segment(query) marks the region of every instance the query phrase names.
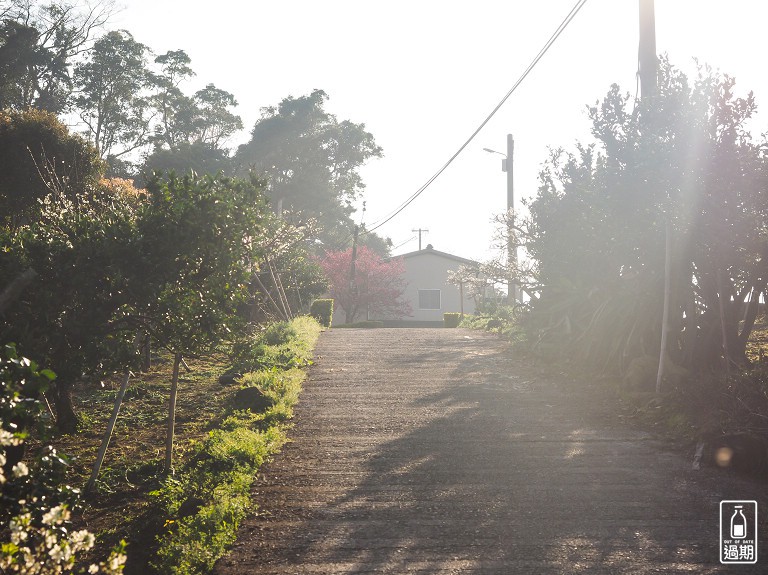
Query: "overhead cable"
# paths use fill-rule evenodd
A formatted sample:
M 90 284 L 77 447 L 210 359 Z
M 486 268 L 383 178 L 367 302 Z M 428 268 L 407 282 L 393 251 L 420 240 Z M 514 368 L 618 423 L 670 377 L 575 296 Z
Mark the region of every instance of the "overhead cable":
M 448 160 L 445 164 L 405 201 L 397 208 L 382 220 L 375 221 L 371 228 L 362 230 L 361 233 L 366 234 L 374 231 L 387 223 L 399 214 L 428 188 L 453 162 L 475 138 L 529 74 L 570 23 L 588 0 L 578 0 L 571 10 L 513 86 L 472 134 Z

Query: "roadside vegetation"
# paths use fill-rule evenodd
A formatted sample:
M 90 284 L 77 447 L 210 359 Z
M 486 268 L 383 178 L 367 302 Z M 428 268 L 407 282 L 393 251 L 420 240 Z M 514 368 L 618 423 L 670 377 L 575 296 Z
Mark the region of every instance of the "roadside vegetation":
M 754 138 L 748 128 L 758 108 L 753 94 L 738 96 L 734 79 L 701 66 L 698 77 L 690 79 L 662 58 L 657 95 L 638 101 L 613 86 L 605 98 L 589 107 L 593 142 L 577 145 L 573 152 L 555 148 L 542 169 L 538 194 L 527 204 L 528 214 L 513 221 L 509 215 L 501 220 L 503 254 L 508 239 L 527 252 L 517 269 L 510 270 L 502 258 L 456 275 L 467 286 L 493 290 L 512 276 L 524 292 L 526 303 L 510 315 L 507 308 L 489 310 L 491 317 L 469 321 L 522 336 L 529 353 L 573 372 L 603 378 L 635 411 L 636 418 L 680 437 L 707 442 L 740 441 L 752 444 L 743 457 L 759 474 L 768 470 L 768 394 L 764 361 L 764 305 L 768 275 L 768 195 L 768 164 L 765 136 Z
M 94 545 L 93 533 L 72 526 L 100 526 L 97 539 L 110 541 L 124 560 L 122 535 L 128 543 L 129 572 L 143 573 L 148 564 L 160 572 L 197 573 L 209 568 L 234 537 L 234 530 L 248 507 L 248 490 L 256 468 L 284 442 L 284 424 L 297 397 L 302 368 L 309 363 L 318 323 L 297 318 L 297 312 L 325 287 L 315 256 L 307 251 L 312 224 L 295 224 L 272 214 L 262 181 L 213 176 L 153 175 L 142 190 L 127 181 L 103 179 L 103 164 L 94 159 L 89 165 L 91 177 L 74 181 L 55 171 L 69 168 L 60 162 L 39 173 L 52 191 L 13 213 L 0 229 L 0 300 L 0 341 L 9 342 L 9 365 L 41 365 L 45 385 L 17 388 L 27 380 L 5 375 L 0 403 L 11 405 L 13 417 L 2 417 L 3 447 L 0 492 L 4 502 L 24 502 L 0 529 L 3 545 L 0 554 L 6 572 L 25 572 L 30 561 L 47 569 L 70 569 L 78 554 Z M 57 137 L 69 138 L 57 120 L 45 115 L 32 119 L 38 127 L 53 126 Z M 251 395 L 238 389 L 230 406 L 228 391 L 215 388 L 222 373 L 231 386 L 247 385 Z M 91 519 L 89 513 L 103 501 L 112 526 Z M 73 454 L 77 463 L 56 454 L 58 472 L 45 472 L 53 457 L 45 453 Z M 37 485 L 44 496 L 23 497 L 26 484 Z M 125 452 L 125 466 L 107 458 L 117 450 Z M 31 121 L 25 115 L 10 115 L 9 124 Z M 167 523 L 157 527 L 151 519 L 166 515 Z M 84 150 L 90 149 L 84 141 L 74 140 Z M 62 489 L 69 497 L 58 505 Z M 48 532 L 61 533 L 57 543 Z M 135 536 L 150 537 L 136 545 Z M 153 536 L 163 533 L 158 547 Z M 53 433 L 43 434 L 43 422 Z
M 301 368 L 311 363 L 312 350 L 320 331 L 320 325 L 312 318 L 301 317 L 287 323 L 272 324 L 265 332 L 252 338 L 250 349 L 254 352 L 254 371 L 244 371 L 233 392 L 222 394 L 220 419 L 204 438 L 191 444 L 185 461 L 176 474 L 165 479 L 157 489 L 148 493 L 155 501 L 152 507 L 161 511 L 159 517 L 163 518 L 156 557 L 149 562 L 158 573 L 194 574 L 207 572 L 235 540 L 239 524 L 251 507 L 251 486 L 262 463 L 285 443 L 287 426 L 298 398 L 305 372 Z
M 3 409 L 0 495 L 9 514 L 1 528 L 0 562 L 7 573 L 27 573 L 32 564 L 43 573 L 79 568 L 119 573 L 127 557 L 128 573 L 205 573 L 232 542 L 250 502 L 249 487 L 260 464 L 283 445 L 285 429 L 320 327 L 314 319 L 296 317 L 296 300 L 308 300 L 322 288 L 319 269 L 303 248 L 308 228 L 291 224 L 271 214 L 260 182 L 215 176 L 153 176 L 143 191 L 128 183 L 99 179 L 100 164 L 95 162 L 95 177 L 78 189 L 51 178 L 54 191 L 1 230 L 0 277 L 13 279 L 0 292 L 0 340 L 8 342 L 0 403 Z M 280 276 L 294 280 L 286 290 Z
M 261 367 L 228 376 L 243 366 L 224 348 L 206 359 L 190 359 L 189 370 L 179 379 L 180 397 L 177 408 L 173 474 L 164 473 L 164 446 L 167 428 L 167 399 L 170 389 L 174 357 L 165 351 L 155 358 L 155 366 L 146 373 L 136 373 L 127 390 L 126 397 L 96 489 L 73 513 L 74 524 L 86 526 L 96 535 L 96 546 L 90 557 L 104 556 L 112 546 L 125 540 L 126 573 L 205 573 L 233 542 L 240 521 L 251 509 L 250 488 L 262 463 L 279 450 L 285 442 L 292 415 L 320 328 L 315 320 L 300 316 L 289 322 L 276 322 L 240 342 L 241 355 L 249 348 Z M 78 434 L 55 437 L 52 445 L 72 458 L 65 471 L 68 485 L 83 485 L 88 478 L 119 383 L 108 379 L 102 389 L 83 389 L 78 404 L 84 427 Z
M 155 54 L 126 30 L 109 30 L 113 1 L 9 0 L 0 10 L 0 349 L 4 360 L 0 393 L 0 499 L 0 572 L 49 573 L 89 568 L 120 573 L 127 557 L 127 573 L 204 573 L 229 544 L 250 503 L 249 487 L 260 464 L 282 445 L 319 327 L 304 316 L 328 285 L 320 264 L 329 245 L 342 252 L 351 246 L 354 208 L 366 187 L 359 173 L 362 164 L 383 154 L 365 125 L 338 118 L 324 109 L 329 96 L 320 89 L 264 107 L 244 144 L 234 150 L 229 140 L 243 128 L 235 95 L 212 84 L 190 92 L 194 69 L 184 49 Z M 364 233 L 357 244 L 386 258 L 390 243 L 373 233 Z M 328 303 L 315 306 L 316 315 L 329 324 Z

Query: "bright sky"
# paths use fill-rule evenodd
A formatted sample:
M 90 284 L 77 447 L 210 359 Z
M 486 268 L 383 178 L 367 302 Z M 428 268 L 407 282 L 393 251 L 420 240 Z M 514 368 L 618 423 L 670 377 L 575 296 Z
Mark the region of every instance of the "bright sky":
M 245 141 L 263 106 L 275 105 L 286 96 L 302 96 L 319 87 L 330 96 L 326 108 L 340 119 L 364 123 L 386 155 L 364 167 L 368 227 L 391 212 L 427 181 L 456 151 L 509 90 L 573 6 L 576 0 L 393 0 L 375 2 L 362 0 L 186 0 L 122 0 L 123 10 L 112 19 L 111 28 L 125 28 L 157 54 L 180 48 L 188 52 L 197 75 L 190 93 L 209 82 L 235 94 L 246 129 L 231 145 Z M 613 82 L 635 94 L 638 44 L 638 0 L 590 0 L 536 68 L 456 161 L 412 205 L 378 231 L 392 238 L 398 254 L 418 249 L 412 228 L 429 229 L 423 240 L 440 250 L 475 259 L 487 258 L 493 230 L 491 217 L 506 210 L 506 176 L 501 170 L 501 156 L 488 154 L 483 147 L 505 152 L 507 132 L 515 137 L 515 201 L 535 196 L 538 173 L 550 147 L 573 147 L 574 141 L 590 139 L 585 107 L 603 97 Z M 735 77 L 738 96 L 754 90 L 758 103 L 768 100 L 768 76 L 765 72 L 765 25 L 768 15 L 768 2 L 757 0 L 656 0 L 657 52 L 667 52 L 674 64 L 693 75 L 693 57 Z M 767 112 L 756 124 L 755 135 L 768 130 Z

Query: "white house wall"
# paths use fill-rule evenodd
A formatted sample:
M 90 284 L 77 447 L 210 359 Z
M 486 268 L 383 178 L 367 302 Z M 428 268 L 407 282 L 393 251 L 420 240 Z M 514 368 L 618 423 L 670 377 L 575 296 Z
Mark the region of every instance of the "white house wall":
M 438 322 L 443 322 L 443 313 L 450 312 L 461 312 L 460 288 L 448 281 L 448 273 L 458 269 L 462 262 L 438 253 L 423 250 L 404 257 L 405 275 L 407 286 L 404 296 L 410 302 L 414 315 L 403 320 Z M 441 292 L 440 310 L 419 309 L 419 290 L 430 290 L 438 288 Z M 475 308 L 473 300 L 464 298 L 464 314 L 474 313 Z

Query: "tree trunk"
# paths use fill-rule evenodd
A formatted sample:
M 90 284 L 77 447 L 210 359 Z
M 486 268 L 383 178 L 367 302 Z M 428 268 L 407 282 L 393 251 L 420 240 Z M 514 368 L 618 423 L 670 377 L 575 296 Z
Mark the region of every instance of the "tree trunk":
M 698 338 L 698 330 L 700 317 L 696 305 L 694 292 L 691 288 L 686 286 L 685 319 L 683 337 L 682 366 L 690 370 L 695 369 L 695 361 Z
M 73 433 L 77 430 L 78 422 L 77 416 L 74 410 L 73 402 L 72 389 L 73 385 L 71 380 L 59 377 L 56 381 L 54 392 L 54 402 L 56 410 L 56 422 L 58 430 L 64 434 L 69 434 Z
M 29 268 L 13 280 L 0 294 L 0 313 L 4 313 L 9 306 L 21 295 L 26 287 L 34 280 L 38 273 L 34 269 Z
M 147 373 L 151 368 L 151 338 L 150 334 L 145 334 L 145 335 L 141 349 L 141 371 Z
M 717 270 L 717 280 L 719 300 L 718 300 L 723 354 L 726 377 L 730 374 L 730 365 L 731 357 L 729 351 L 729 342 L 727 320 L 725 312 L 726 306 L 722 277 L 720 270 Z
M 746 346 L 755 324 L 758 315 L 761 295 L 765 289 L 766 283 L 764 280 L 759 286 L 754 286 L 751 295 L 745 314 L 744 324 L 738 338 L 738 353 L 746 357 Z
M 176 352 L 174 360 L 170 396 L 169 401 L 168 420 L 165 457 L 164 473 L 169 474 L 173 473 L 172 461 L 175 425 L 175 416 L 177 395 L 178 387 L 179 371 L 182 360 L 182 355 Z

